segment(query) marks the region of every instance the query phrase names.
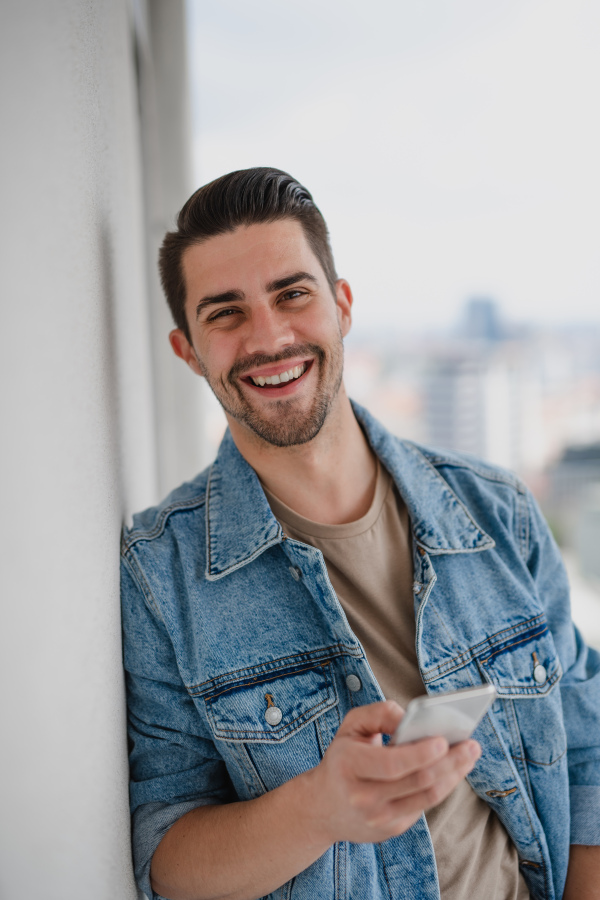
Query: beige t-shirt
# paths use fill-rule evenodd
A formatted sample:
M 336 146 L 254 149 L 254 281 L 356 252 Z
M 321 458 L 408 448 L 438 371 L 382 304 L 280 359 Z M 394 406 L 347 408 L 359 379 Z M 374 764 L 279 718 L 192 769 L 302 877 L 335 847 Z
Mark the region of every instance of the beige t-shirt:
M 301 517 L 265 489 L 272 510 L 287 536 L 318 548 L 323 553 L 330 579 L 354 633 L 361 643 L 385 697 L 396 700 L 404 708 L 412 698 L 426 693 L 419 671 L 415 647 L 415 623 L 413 597 L 412 541 L 408 512 L 387 471 L 379 465 L 374 499 L 367 514 L 356 522 L 340 525 L 324 525 Z M 426 814 L 435 852 L 442 900 L 529 900 L 529 892 L 518 867 L 518 852 L 497 816 L 464 779 L 447 799 Z

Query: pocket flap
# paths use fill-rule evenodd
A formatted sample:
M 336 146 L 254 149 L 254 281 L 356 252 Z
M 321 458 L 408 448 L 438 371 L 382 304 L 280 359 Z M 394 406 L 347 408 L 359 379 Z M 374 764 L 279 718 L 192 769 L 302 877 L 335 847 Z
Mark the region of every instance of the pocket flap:
M 243 681 L 220 686 L 217 693 L 205 697 L 207 714 L 215 739 L 231 741 L 274 743 L 284 741 L 302 727 L 327 710 L 339 703 L 328 663 L 300 669 L 265 673 Z
M 538 697 L 548 694 L 561 677 L 562 672 L 552 636 L 544 618 L 537 617 L 536 621 L 525 623 L 523 628 L 507 637 L 489 645 L 484 653 L 478 656 L 478 663 L 487 681 L 494 685 L 499 697 Z

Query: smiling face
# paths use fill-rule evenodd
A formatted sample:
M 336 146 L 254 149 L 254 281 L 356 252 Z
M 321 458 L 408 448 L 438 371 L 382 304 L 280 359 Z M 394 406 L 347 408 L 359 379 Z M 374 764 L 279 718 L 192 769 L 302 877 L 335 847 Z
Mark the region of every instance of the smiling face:
M 243 439 L 245 429 L 272 445 L 283 447 L 306 443 L 316 436 L 338 400 L 343 368 L 343 338 L 349 330 L 352 296 L 346 281 L 337 281 L 335 297 L 298 221 L 288 218 L 273 222 L 239 227 L 235 231 L 216 236 L 186 250 L 182 260 L 186 289 L 186 310 L 192 345 L 180 329 L 171 332 L 170 339 L 174 350 L 196 373 L 205 377 L 227 415 L 234 436 Z

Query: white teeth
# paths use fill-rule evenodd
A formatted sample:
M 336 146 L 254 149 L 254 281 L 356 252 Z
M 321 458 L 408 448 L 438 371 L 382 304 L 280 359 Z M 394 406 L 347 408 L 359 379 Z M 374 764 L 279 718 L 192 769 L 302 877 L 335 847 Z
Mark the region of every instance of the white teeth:
M 293 380 L 298 378 L 303 374 L 306 369 L 306 364 L 301 364 L 277 375 L 269 376 L 263 376 L 251 377 L 254 384 L 261 386 L 268 385 L 275 385 Z

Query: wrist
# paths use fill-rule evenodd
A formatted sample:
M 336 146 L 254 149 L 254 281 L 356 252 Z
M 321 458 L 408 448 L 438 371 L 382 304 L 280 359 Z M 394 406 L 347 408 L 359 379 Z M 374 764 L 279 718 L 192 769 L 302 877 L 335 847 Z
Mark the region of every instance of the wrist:
M 322 854 L 337 841 L 333 830 L 332 817 L 324 802 L 326 795 L 325 787 L 322 782 L 322 768 L 318 766 L 303 773 L 287 784 L 293 785 L 296 796 L 295 807 L 297 811 L 299 824 L 303 835 L 312 843 L 319 847 Z

